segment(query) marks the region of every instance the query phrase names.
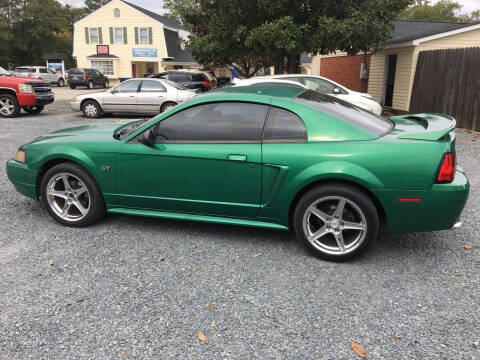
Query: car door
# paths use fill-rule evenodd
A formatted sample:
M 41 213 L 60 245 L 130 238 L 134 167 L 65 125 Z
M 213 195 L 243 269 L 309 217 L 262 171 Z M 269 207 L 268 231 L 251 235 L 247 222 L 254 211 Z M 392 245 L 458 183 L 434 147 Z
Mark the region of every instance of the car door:
M 261 136 L 268 107 L 262 104 L 226 102 L 200 104 L 176 113 L 159 122 L 151 128 L 154 134 L 154 145 L 147 146 L 134 139 L 123 145 L 117 152 L 116 174 L 117 178 L 118 192 L 109 202 L 117 206 L 200 214 L 252 218 L 256 217 L 260 207 L 261 185 Z
M 39 67 L 41 68 L 37 68 L 38 72 L 38 77 L 50 83 L 52 82 L 52 78 L 48 72 L 48 69 L 43 67 Z
M 159 114 L 160 112 L 161 104 L 167 100 L 167 91 L 165 87 L 159 81 L 153 80 L 143 80 L 140 87 L 140 91 L 137 96 L 137 100 L 138 112 L 148 114 Z M 176 99 L 170 99 L 172 100 L 176 102 Z
M 58 77 L 57 73 L 50 69 L 47 69 L 48 75 L 51 83 L 57 83 L 59 79 L 59 75 Z
M 142 80 L 127 80 L 117 86 L 111 90 L 106 92 L 103 98 L 103 108 L 105 112 L 133 113 L 138 111 L 137 100 L 138 91 Z

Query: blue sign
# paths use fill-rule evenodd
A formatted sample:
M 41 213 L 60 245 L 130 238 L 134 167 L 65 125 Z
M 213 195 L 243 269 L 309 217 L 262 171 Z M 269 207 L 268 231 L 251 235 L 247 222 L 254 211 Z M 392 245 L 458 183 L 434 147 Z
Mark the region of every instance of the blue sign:
M 145 57 L 143 58 L 151 57 L 156 58 L 157 56 L 157 49 L 155 48 L 132 48 L 132 56 L 135 57 Z

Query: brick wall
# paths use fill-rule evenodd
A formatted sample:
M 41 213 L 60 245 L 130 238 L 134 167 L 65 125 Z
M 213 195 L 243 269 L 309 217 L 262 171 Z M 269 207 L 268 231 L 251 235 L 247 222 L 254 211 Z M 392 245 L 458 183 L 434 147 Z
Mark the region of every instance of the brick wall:
M 360 79 L 360 67 L 363 60 L 363 55 L 357 55 L 354 56 L 325 57 L 321 59 L 320 72 L 320 76 L 328 78 L 352 90 L 362 92 L 368 92 L 368 80 L 364 80 Z M 367 69 L 370 69 L 370 61 L 371 55 L 367 55 L 366 59 L 367 61 Z

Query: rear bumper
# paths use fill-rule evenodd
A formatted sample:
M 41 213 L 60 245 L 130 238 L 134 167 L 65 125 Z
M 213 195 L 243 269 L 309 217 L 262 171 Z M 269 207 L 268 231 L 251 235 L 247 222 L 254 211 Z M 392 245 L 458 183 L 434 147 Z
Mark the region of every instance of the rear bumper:
M 374 192 L 382 204 L 386 213 L 388 232 L 396 233 L 434 231 L 451 229 L 458 221 L 468 198 L 470 185 L 468 179 L 462 169 L 458 167 L 455 177 L 453 182 L 448 184 L 434 184 L 430 190 L 424 191 L 383 190 Z M 399 202 L 398 198 L 421 198 L 421 202 Z
M 36 182 L 38 171 L 29 169 L 27 165 L 17 162 L 13 160 L 9 160 L 6 166 L 6 170 L 8 178 L 12 183 L 17 191 L 22 194 L 26 196 L 35 200 L 38 200 L 37 188 L 36 187 Z
M 68 84 L 71 86 L 83 86 L 87 87 L 88 86 L 88 82 L 87 81 L 79 80 L 80 81 L 72 80 L 68 80 Z

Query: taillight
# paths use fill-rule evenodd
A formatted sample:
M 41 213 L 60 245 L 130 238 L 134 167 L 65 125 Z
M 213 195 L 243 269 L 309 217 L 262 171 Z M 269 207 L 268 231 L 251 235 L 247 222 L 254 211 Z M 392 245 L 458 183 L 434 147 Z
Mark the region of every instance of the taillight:
M 204 87 L 209 88 L 211 86 L 210 82 L 206 81 L 205 80 L 202 84 Z
M 443 156 L 440 168 L 437 176 L 436 183 L 449 183 L 453 181 L 456 169 L 456 164 L 455 153 L 445 153 Z
M 83 75 L 83 80 L 86 81 L 87 80 L 87 76 L 85 75 Z
M 212 87 L 216 87 L 217 81 L 213 79 L 212 81 L 211 79 L 211 83 Z

